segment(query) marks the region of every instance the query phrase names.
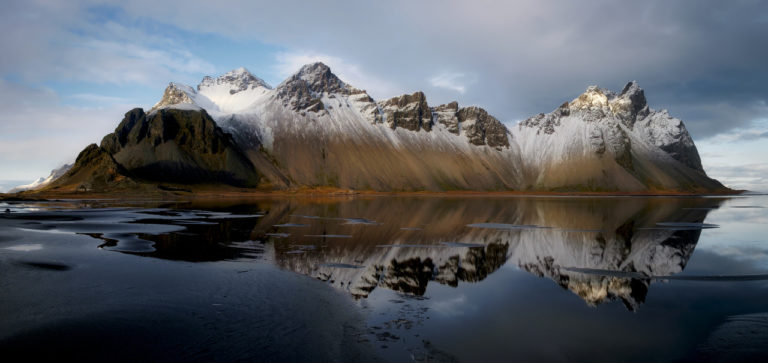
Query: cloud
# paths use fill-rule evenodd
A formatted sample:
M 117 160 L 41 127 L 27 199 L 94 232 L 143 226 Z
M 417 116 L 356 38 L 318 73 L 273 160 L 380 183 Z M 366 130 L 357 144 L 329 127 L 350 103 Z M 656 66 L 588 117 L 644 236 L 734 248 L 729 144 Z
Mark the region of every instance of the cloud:
M 729 129 L 703 140 L 703 142 L 709 143 L 722 144 L 726 143 L 743 145 L 743 142 L 748 142 L 757 141 L 764 138 L 768 138 L 768 119 L 757 119 L 746 124 L 746 125 Z
M 129 99 L 122 97 L 107 96 L 103 95 L 87 93 L 80 93 L 78 94 L 74 94 L 67 96 L 70 98 L 92 103 L 99 104 L 127 104 L 131 103 Z
M 464 315 L 469 311 L 474 310 L 472 307 L 467 307 L 467 300 L 466 296 L 462 294 L 448 299 L 444 299 L 434 302 L 430 305 L 430 309 L 441 315 L 448 317 L 456 317 Z
M 74 1 L 65 3 L 36 1 L 11 1 L 0 17 L 0 47 L 8 50 L 0 60 L 0 73 L 33 83 L 56 81 L 76 81 L 119 84 L 135 83 L 153 85 L 203 72 L 211 72 L 215 69 L 212 64 L 193 54 L 178 44 L 176 40 L 153 33 L 140 26 L 125 26 L 111 20 L 102 18 L 91 13 L 88 1 Z
M 443 88 L 457 92 L 463 95 L 466 91 L 466 86 L 467 78 L 464 73 L 443 73 L 433 77 L 429 80 L 430 84 L 434 87 Z
M 560 1 L 544 2 L 529 0 L 510 2 L 482 0 L 472 2 L 435 0 L 379 2 L 340 1 L 318 3 L 230 1 L 224 6 L 217 2 L 181 0 L 163 2 L 136 0 L 124 5 L 127 13 L 169 23 L 189 31 L 209 32 L 242 39 L 252 39 L 281 45 L 304 52 L 332 55 L 364 69 L 372 77 L 400 86 L 400 93 L 424 89 L 430 98 L 443 102 L 458 95 L 460 103 L 482 105 L 501 120 L 523 119 L 539 112 L 547 111 L 576 96 L 592 83 L 617 90 L 631 79 L 639 80 L 654 108 L 668 108 L 672 114 L 683 119 L 695 137 L 708 137 L 732 128 L 746 125 L 753 119 L 765 115 L 765 109 L 753 106 L 768 99 L 768 74 L 765 70 L 768 47 L 760 47 L 768 30 L 763 3 L 751 1 L 668 1 L 656 0 L 637 2 L 585 1 Z M 480 86 L 468 92 L 465 84 L 445 81 L 432 85 L 435 68 L 470 70 Z M 354 84 L 358 87 L 376 89 L 378 85 Z M 458 92 L 463 85 L 466 93 Z
M 134 107 L 137 102 L 128 95 L 124 97 L 98 93 L 82 85 L 111 85 L 120 90 L 129 86 L 142 85 L 158 89 L 158 95 L 169 80 L 186 81 L 199 78 L 199 73 L 214 71 L 212 64 L 188 50 L 179 39 L 167 36 L 131 17 L 121 19 L 125 24 L 117 22 L 118 15 L 108 15 L 93 9 L 97 2 L 88 1 L 54 2 L 40 0 L 20 1 L 11 0 L 3 4 L 3 10 L 0 14 L 0 45 L 5 51 L 0 60 L 0 106 L 4 110 L 0 127 L 0 173 L 4 179 L 34 179 L 67 162 L 71 162 L 87 144 L 99 141 L 106 133 L 111 132 L 126 111 Z M 68 107 L 67 103 L 85 104 L 89 107 Z M 61 94 L 70 87 L 78 91 Z
M 768 132 L 763 132 L 761 133 L 747 133 L 740 135 L 740 140 L 747 141 L 757 140 L 759 139 L 768 138 Z
M 708 168 L 708 175 L 720 181 L 725 185 L 734 189 L 755 191 L 768 192 L 768 163 L 758 163 L 754 164 L 750 164 L 730 166 L 712 166 Z
M 731 188 L 758 191 L 768 191 L 768 163 L 763 155 L 768 155 L 768 143 L 764 142 L 768 135 L 768 119 L 755 120 L 747 127 L 737 128 L 700 141 L 696 143 L 699 150 L 702 161 L 709 176 L 719 180 Z
M 101 108 L 92 107 L 87 109 L 62 105 L 57 93 L 47 88 L 31 87 L 0 80 L 0 106 L 4 111 L 0 125 L 0 169 L 3 179 L 32 180 L 65 163 L 73 161 L 77 155 L 87 144 L 99 142 L 104 135 L 112 131 L 123 115 L 131 107 L 126 104 L 115 103 Z
M 756 1 L 728 1 L 704 0 L 616 2 L 604 0 L 580 1 L 473 1 L 447 0 L 372 2 L 339 0 L 330 2 L 225 0 L 216 2 L 200 0 L 134 0 L 129 2 L 77 0 L 63 2 L 6 0 L 0 15 L 0 45 L 6 51 L 0 59 L 1 77 L 38 85 L 48 82 L 89 82 L 120 85 L 141 84 L 159 90 L 170 80 L 194 84 L 202 74 L 214 73 L 222 58 L 234 58 L 233 63 L 247 64 L 243 49 L 191 52 L 190 43 L 208 35 L 237 40 L 246 48 L 255 42 L 277 45 L 287 51 L 277 56 L 275 74 L 289 75 L 306 63 L 317 60 L 328 63 L 341 78 L 358 88 L 367 89 L 377 100 L 423 89 L 432 105 L 458 100 L 461 105 L 476 104 L 506 123 L 550 110 L 575 97 L 591 84 L 618 90 L 630 79 L 639 80 L 653 109 L 668 108 L 673 116 L 683 119 L 697 142 L 752 127 L 753 121 L 768 117 L 768 70 L 768 47 L 762 46 L 768 33 L 764 2 Z M 51 101 L 49 111 L 61 108 L 60 101 Z M 759 134 L 743 134 L 744 142 Z

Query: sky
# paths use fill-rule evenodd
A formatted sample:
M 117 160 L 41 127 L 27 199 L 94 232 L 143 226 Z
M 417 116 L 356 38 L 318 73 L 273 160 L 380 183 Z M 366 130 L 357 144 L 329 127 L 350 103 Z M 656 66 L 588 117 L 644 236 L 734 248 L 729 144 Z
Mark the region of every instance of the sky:
M 618 91 L 630 80 L 638 80 L 652 109 L 665 109 L 684 121 L 695 141 L 708 174 L 735 188 L 768 191 L 768 1 L 604 1 L 600 0 L 564 1 L 411 1 L 217 1 L 177 0 L 90 1 L 4 0 L 0 18 L 0 100 L 0 180 L 32 180 L 48 174 L 50 170 L 75 159 L 79 151 L 113 131 L 125 112 L 135 107 L 149 108 L 158 101 L 170 81 L 196 86 L 205 74 L 215 76 L 242 66 L 274 86 L 308 62 L 323 61 L 344 81 L 367 91 L 377 100 L 422 90 L 433 105 L 457 100 L 460 105 L 479 105 L 510 126 L 537 113 L 550 111 L 594 85 Z

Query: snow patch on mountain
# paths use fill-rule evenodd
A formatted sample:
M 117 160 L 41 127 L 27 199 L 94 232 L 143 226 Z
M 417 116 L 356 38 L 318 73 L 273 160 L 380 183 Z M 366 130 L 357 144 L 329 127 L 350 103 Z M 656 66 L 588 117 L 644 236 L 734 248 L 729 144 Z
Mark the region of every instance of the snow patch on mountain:
M 50 174 L 46 177 L 41 177 L 34 181 L 28 184 L 20 185 L 9 190 L 8 193 L 14 193 L 23 191 L 39 189 L 49 184 L 63 175 L 74 165 L 71 163 L 69 164 L 65 164 L 57 168 L 52 170 Z

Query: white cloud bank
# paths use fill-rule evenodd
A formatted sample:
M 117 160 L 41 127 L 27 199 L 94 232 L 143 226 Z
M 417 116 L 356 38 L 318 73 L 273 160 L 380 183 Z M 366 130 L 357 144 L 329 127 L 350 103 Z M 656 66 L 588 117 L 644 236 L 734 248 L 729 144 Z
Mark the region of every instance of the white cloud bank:
M 448 73 L 442 73 L 437 75 L 429 80 L 430 83 L 433 87 L 442 88 L 453 91 L 463 94 L 467 92 L 467 82 L 472 83 L 464 73 L 450 72 Z
M 73 161 L 79 152 L 91 143 L 98 143 L 105 134 L 112 132 L 127 110 L 134 106 L 126 104 L 114 103 L 102 108 L 81 108 L 61 105 L 58 94 L 49 89 L 29 87 L 5 81 L 0 78 L 0 109 L 4 110 L 0 125 L 0 178 L 31 181 L 48 173 L 52 169 Z

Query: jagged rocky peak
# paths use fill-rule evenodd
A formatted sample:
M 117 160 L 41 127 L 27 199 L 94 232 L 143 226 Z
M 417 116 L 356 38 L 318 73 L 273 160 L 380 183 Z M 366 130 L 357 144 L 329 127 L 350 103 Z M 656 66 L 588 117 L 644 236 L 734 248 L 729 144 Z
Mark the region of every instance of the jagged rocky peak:
M 305 81 L 315 92 L 337 92 L 347 87 L 346 84 L 335 75 L 328 66 L 321 62 L 316 62 L 316 63 L 305 65 L 297 72 L 296 76 L 300 79 Z
M 108 153 L 121 166 L 132 174 L 145 180 L 178 182 L 187 184 L 209 182 L 222 183 L 239 186 L 254 186 L 258 184 L 259 174 L 241 150 L 236 146 L 232 136 L 221 129 L 205 110 L 187 110 L 175 108 L 160 109 L 155 112 L 147 114 L 139 107 L 128 112 L 113 133 L 106 135 L 101 141 L 101 149 Z
M 643 91 L 638 85 L 636 81 L 631 81 L 625 86 L 621 92 L 609 105 L 612 113 L 618 117 L 629 127 L 633 127 L 635 121 L 639 118 L 647 116 L 650 111 Z
M 390 128 L 395 129 L 398 127 L 413 131 L 418 131 L 422 129 L 426 131 L 431 131 L 432 127 L 432 113 L 425 96 L 423 92 L 419 91 L 409 95 L 403 95 L 379 102 L 379 107 L 383 114 L 383 121 L 387 123 Z
M 283 105 L 295 111 L 303 112 L 312 112 L 320 114 L 324 113 L 326 108 L 322 101 L 323 95 L 339 94 L 346 95 L 359 94 L 364 92 L 348 85 L 339 79 L 336 75 L 332 73 L 329 67 L 320 62 L 303 66 L 299 71 L 284 81 L 276 88 L 277 94 L 277 98 L 283 101 Z
M 477 145 L 487 145 L 499 149 L 509 147 L 508 132 L 506 128 L 499 120 L 488 114 L 486 110 L 475 106 L 460 108 L 456 115 L 461 129 L 472 144 Z
M 304 65 L 299 71 L 284 81 L 278 88 L 289 87 L 296 83 L 301 83 L 305 84 L 307 89 L 312 92 L 317 94 L 326 93 L 337 93 L 344 94 L 359 93 L 360 91 L 349 85 L 344 82 L 335 75 L 328 66 L 321 62 L 318 62 L 310 64 Z
M 475 145 L 488 145 L 499 150 L 510 146 L 508 138 L 509 131 L 501 122 L 489 114 L 482 108 L 474 106 L 459 108 L 457 101 L 431 108 L 428 104 L 424 93 L 419 91 L 409 95 L 403 95 L 379 102 L 378 106 L 382 113 L 382 120 L 392 129 L 402 128 L 412 131 L 426 130 L 431 132 L 435 122 L 444 125 L 449 132 L 458 135 L 462 133 L 468 138 L 469 142 Z
M 448 131 L 454 134 L 459 134 L 460 132 L 459 123 L 457 115 L 459 107 L 458 106 L 458 102 L 454 101 L 447 104 L 440 105 L 432 109 L 432 113 L 434 117 L 435 121 L 445 126 Z
M 606 89 L 602 89 L 595 85 L 587 87 L 586 91 L 579 96 L 570 103 L 569 108 L 573 110 L 598 110 L 608 106 L 609 100 L 615 98 L 615 93 Z
M 229 86 L 229 94 L 233 94 L 247 90 L 262 87 L 268 89 L 272 89 L 272 87 L 263 80 L 255 76 L 244 67 L 240 67 L 226 73 L 220 77 L 214 78 L 206 76 L 197 87 L 198 91 L 216 86 Z
M 64 175 L 47 185 L 44 189 L 49 190 L 63 191 L 96 192 L 120 189 L 125 188 L 135 188 L 138 184 L 127 176 L 125 169 L 121 167 L 107 151 L 95 144 L 91 144 L 81 151 L 74 164 Z
M 599 118 L 608 115 L 614 116 L 621 120 L 625 125 L 631 128 L 637 119 L 647 116 L 650 111 L 643 91 L 635 80 L 626 84 L 621 93 L 617 94 L 615 92 L 593 86 L 588 87 L 585 92 L 568 104 L 568 111 L 579 111 L 592 113 L 594 117 L 589 119 Z
M 180 104 L 194 104 L 194 102 L 190 96 L 190 95 L 195 93 L 194 89 L 185 85 L 171 82 L 166 88 L 160 101 L 153 106 L 149 111 L 153 111 L 163 107 Z
M 643 89 L 641 89 L 636 81 L 629 81 L 625 86 L 618 97 L 628 99 L 638 110 L 644 108 L 647 104 Z

